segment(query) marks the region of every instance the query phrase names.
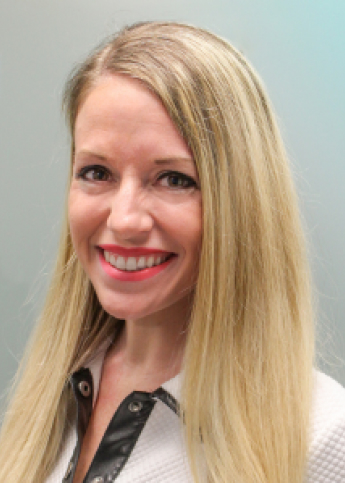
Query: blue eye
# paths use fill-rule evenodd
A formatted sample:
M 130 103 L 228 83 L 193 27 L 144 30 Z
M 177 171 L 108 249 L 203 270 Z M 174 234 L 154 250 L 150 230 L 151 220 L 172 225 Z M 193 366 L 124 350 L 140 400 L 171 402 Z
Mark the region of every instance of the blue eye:
M 176 172 L 167 172 L 162 174 L 159 178 L 159 180 L 164 180 L 169 188 L 184 189 L 190 188 L 192 187 L 196 187 L 196 183 L 193 178 L 182 173 Z
M 108 170 L 101 166 L 97 165 L 92 165 L 94 166 L 87 166 L 82 168 L 76 175 L 77 179 L 82 179 L 88 181 L 108 181 L 110 177 Z

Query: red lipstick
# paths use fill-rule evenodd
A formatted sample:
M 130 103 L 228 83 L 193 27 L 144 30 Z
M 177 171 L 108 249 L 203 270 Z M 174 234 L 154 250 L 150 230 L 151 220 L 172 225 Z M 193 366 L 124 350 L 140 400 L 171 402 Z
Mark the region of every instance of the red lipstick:
M 125 282 L 136 282 L 145 280 L 154 276 L 165 270 L 176 257 L 176 255 L 170 252 L 160 250 L 151 248 L 139 248 L 128 249 L 115 245 L 104 244 L 97 246 L 100 248 L 99 253 L 99 258 L 101 266 L 105 273 L 113 279 Z M 114 254 L 114 255 L 126 258 L 133 257 L 137 258 L 159 256 L 166 258 L 163 262 L 153 266 L 135 270 L 129 270 L 119 269 L 109 262 L 109 257 L 106 261 L 104 251 Z
M 117 245 L 111 244 L 102 244 L 98 245 L 100 249 L 125 257 L 131 257 L 129 256 L 136 257 L 154 255 L 167 255 L 172 252 L 163 251 L 159 249 L 142 247 L 130 248 L 125 248 Z

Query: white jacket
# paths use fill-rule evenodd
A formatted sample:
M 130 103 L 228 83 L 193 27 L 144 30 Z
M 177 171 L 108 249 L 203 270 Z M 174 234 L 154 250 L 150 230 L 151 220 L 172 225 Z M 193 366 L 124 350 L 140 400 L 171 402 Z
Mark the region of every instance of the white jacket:
M 136 421 L 141 428 L 129 436 L 123 445 L 113 441 L 114 434 L 119 430 L 108 433 L 108 446 L 102 447 L 106 456 L 111 450 L 115 456 L 105 458 L 110 464 L 103 465 L 101 459 L 99 464 L 94 460 L 84 482 L 89 483 L 109 483 L 114 480 L 118 483 L 190 483 L 192 479 L 182 435 L 180 420 L 173 408 L 174 401 L 179 399 L 180 375 L 162 385 L 161 396 L 150 399 L 150 395 L 143 393 L 132 393 L 125 401 L 121 411 L 126 411 L 125 418 L 130 417 L 129 421 Z M 315 385 L 312 418 L 310 453 L 306 479 L 306 483 L 345 483 L 345 389 L 332 379 L 321 373 L 315 371 Z M 72 428 L 66 442 L 62 453 L 52 473 L 45 483 L 71 482 L 78 454 L 73 455 L 77 444 L 77 430 Z M 103 351 L 89 365 L 91 385 L 93 381 L 93 395 L 89 394 L 89 412 L 97 396 L 104 355 Z M 142 423 L 134 418 L 140 417 L 140 409 L 145 410 L 146 400 L 149 405 Z M 78 380 L 76 385 L 77 397 L 83 398 L 78 392 Z

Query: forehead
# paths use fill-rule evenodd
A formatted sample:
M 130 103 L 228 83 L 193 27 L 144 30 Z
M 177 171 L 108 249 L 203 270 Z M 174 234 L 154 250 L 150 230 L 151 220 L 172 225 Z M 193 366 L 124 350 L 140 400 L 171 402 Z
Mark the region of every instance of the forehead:
M 95 142 L 100 143 L 105 142 L 123 146 L 127 143 L 140 146 L 150 145 L 167 150 L 183 151 L 175 154 L 191 155 L 189 148 L 158 97 L 149 90 L 141 81 L 122 75 L 109 75 L 100 79 L 95 86 L 88 94 L 81 105 L 77 115 L 74 134 L 76 147 Z
M 124 75 L 116 74 L 109 74 L 99 78 L 94 86 L 88 91 L 79 108 L 76 119 L 76 123 L 80 122 L 80 117 L 86 114 L 95 118 L 98 116 L 109 118 L 121 116 L 122 122 L 138 120 L 145 114 L 150 115 L 151 122 L 161 122 L 163 120 L 172 122 L 160 99 L 146 87 L 142 81 Z

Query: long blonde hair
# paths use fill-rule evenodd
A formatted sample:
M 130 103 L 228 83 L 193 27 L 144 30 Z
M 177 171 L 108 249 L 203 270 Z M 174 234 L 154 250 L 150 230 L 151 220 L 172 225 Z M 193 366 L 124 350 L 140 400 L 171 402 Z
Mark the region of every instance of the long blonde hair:
M 313 320 L 308 269 L 296 198 L 285 152 L 270 105 L 257 76 L 240 53 L 225 41 L 202 29 L 170 22 L 148 22 L 127 27 L 90 55 L 71 77 L 66 87 L 65 102 L 73 142 L 74 124 L 80 105 L 103 74 L 119 73 L 140 79 L 161 101 L 192 150 L 200 178 L 203 204 L 203 242 L 184 363 L 184 379 L 181 403 L 189 457 L 195 480 L 199 481 L 198 464 L 201 457 L 205 463 L 202 479 L 215 483 L 302 483 L 306 464 L 314 350 Z M 42 316 L 25 359 L 20 381 L 3 427 L 0 445 L 0 481 L 34 483 L 43 482 L 57 458 L 64 438 L 68 408 L 67 378 L 115 329 L 118 322 L 104 312 L 74 252 L 66 218 L 57 264 Z

